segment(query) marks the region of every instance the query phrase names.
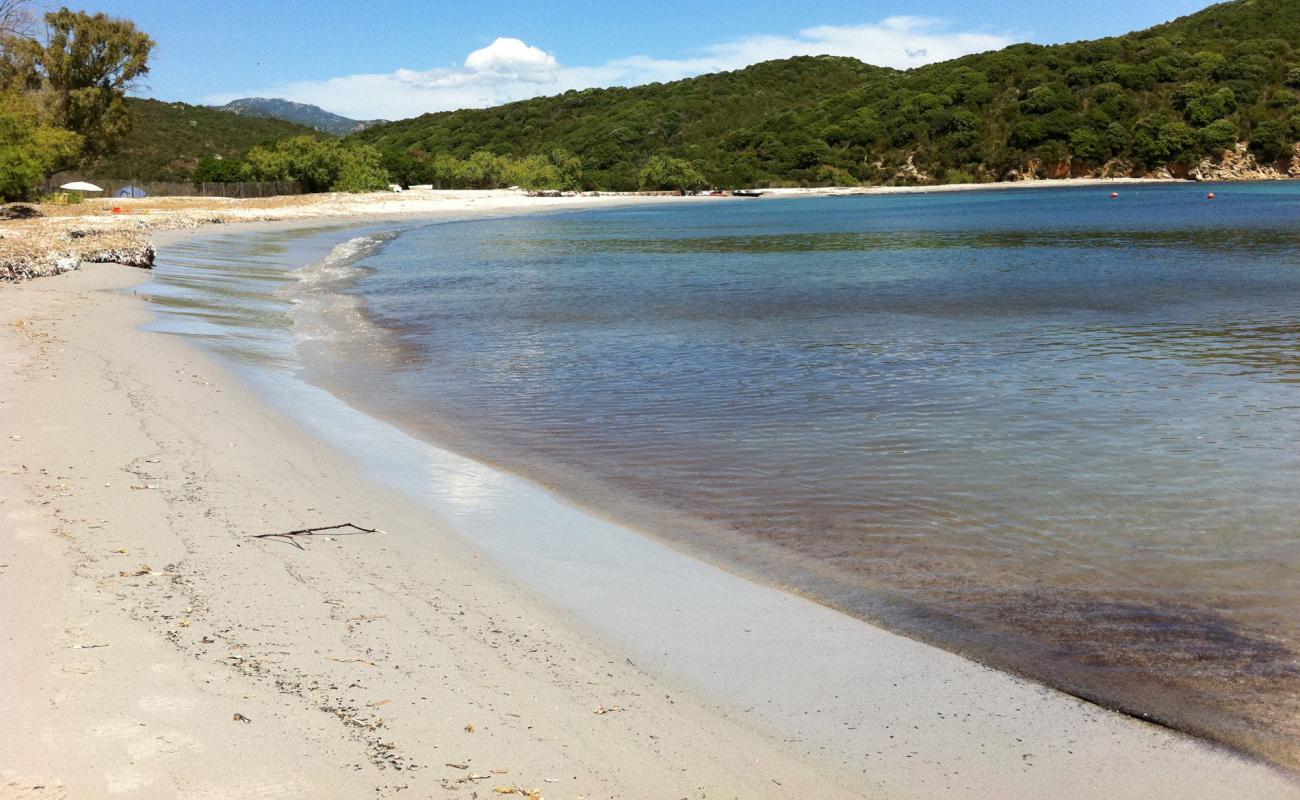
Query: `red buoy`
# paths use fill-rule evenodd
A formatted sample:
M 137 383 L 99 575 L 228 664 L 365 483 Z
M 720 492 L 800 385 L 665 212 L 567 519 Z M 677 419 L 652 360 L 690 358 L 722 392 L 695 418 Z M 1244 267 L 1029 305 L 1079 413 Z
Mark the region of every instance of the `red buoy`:
M 1212 200 L 1216 199 L 1216 197 L 1215 193 L 1211 192 L 1207 194 L 1207 199 Z
M 1110 195 L 1111 200 L 1119 197 L 1119 195 L 1117 192 L 1112 192 Z

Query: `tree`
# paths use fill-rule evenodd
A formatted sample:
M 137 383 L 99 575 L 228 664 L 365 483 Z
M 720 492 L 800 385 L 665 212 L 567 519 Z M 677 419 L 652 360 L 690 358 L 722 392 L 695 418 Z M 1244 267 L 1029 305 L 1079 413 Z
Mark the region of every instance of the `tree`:
M 335 139 L 323 140 L 310 136 L 297 136 L 268 145 L 255 147 L 246 154 L 243 175 L 246 179 L 263 181 L 298 180 L 307 192 L 341 191 L 346 192 L 361 192 L 381 190 L 387 187 L 390 177 L 382 165 L 382 157 L 377 149 L 363 144 L 344 144 Z
M 148 58 L 156 43 L 129 21 L 112 18 L 102 13 L 91 15 L 65 8 L 45 14 L 46 33 L 43 42 L 33 39 L 20 42 L 14 47 L 31 84 L 37 86 L 45 104 L 49 123 L 82 135 L 86 155 L 93 156 L 107 152 L 130 127 L 130 115 L 125 102 L 125 92 L 149 71 Z
M 26 37 L 30 32 L 34 17 L 31 0 L 0 0 L 0 40 L 10 37 Z
M 1213 122 L 1200 130 L 1198 134 L 1203 147 L 1212 154 L 1218 154 L 1233 147 L 1237 141 L 1237 129 L 1229 120 L 1221 119 Z
M 378 191 L 387 188 L 390 182 L 390 177 L 382 165 L 382 157 L 378 150 L 368 145 L 353 145 L 339 147 L 341 157 L 338 173 L 331 187 L 332 191 L 355 193 Z
M 565 190 L 577 190 L 582 188 L 583 174 L 583 160 L 564 148 L 555 148 L 548 153 L 548 159 L 554 167 L 557 173 L 558 182 L 556 187 Z
M 1269 120 L 1259 125 L 1251 132 L 1249 147 L 1259 161 L 1267 163 L 1278 161 L 1290 152 L 1294 139 L 1290 133 L 1288 124 L 1278 121 Z
M 1108 149 L 1102 135 L 1089 128 L 1081 128 L 1072 132 L 1069 141 L 1069 149 L 1077 159 L 1085 163 L 1096 165 L 1105 162 L 1108 156 Z
M 80 137 L 71 132 L 42 125 L 35 109 L 28 99 L 13 93 L 0 94 L 0 200 L 24 199 L 39 185 L 44 176 L 76 156 L 81 147 Z
M 560 188 L 561 179 L 560 172 L 549 159 L 539 156 L 528 156 L 518 159 L 508 159 L 502 171 L 502 182 L 512 186 L 518 186 L 530 190 L 553 189 Z
M 702 187 L 706 184 L 705 179 L 689 161 L 661 154 L 657 154 L 651 157 L 640 173 L 640 187 L 646 190 L 672 190 L 685 191 Z
M 242 180 L 242 174 L 243 164 L 237 160 L 220 158 L 210 155 L 206 155 L 200 159 L 192 175 L 192 179 L 195 183 L 214 182 L 237 182 Z

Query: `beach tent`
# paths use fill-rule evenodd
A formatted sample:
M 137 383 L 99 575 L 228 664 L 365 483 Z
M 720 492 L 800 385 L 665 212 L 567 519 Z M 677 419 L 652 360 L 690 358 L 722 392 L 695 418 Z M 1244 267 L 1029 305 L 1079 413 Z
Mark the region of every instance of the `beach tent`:
M 147 192 L 138 186 L 130 185 L 121 188 L 114 193 L 114 197 L 121 198 L 144 198 L 148 196 Z
M 60 188 L 65 190 L 83 192 L 102 192 L 103 188 L 90 183 L 82 181 L 77 181 L 62 185 Z

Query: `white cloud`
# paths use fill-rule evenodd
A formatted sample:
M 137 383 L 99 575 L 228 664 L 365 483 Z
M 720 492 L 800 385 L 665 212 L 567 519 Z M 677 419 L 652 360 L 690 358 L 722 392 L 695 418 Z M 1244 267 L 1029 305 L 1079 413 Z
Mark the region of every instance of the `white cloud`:
M 533 84 L 555 83 L 561 65 L 553 55 L 518 39 L 497 38 L 491 45 L 469 53 L 461 69 L 435 69 L 421 72 L 407 69 L 398 69 L 393 76 L 396 80 L 419 90 L 434 91 L 465 86 L 491 86 L 516 83 Z
M 423 70 L 399 69 L 391 73 L 350 75 L 319 81 L 293 83 L 207 97 L 204 101 L 217 104 L 245 96 L 277 97 L 313 104 L 355 118 L 405 118 L 428 112 L 495 105 L 536 96 L 592 87 L 630 86 L 675 80 L 705 73 L 737 69 L 763 61 L 802 55 L 847 55 L 875 65 L 904 69 L 1006 46 L 1013 39 L 993 33 L 954 30 L 943 21 L 924 17 L 894 16 L 875 24 L 851 26 L 820 26 L 801 31 L 797 36 L 757 35 L 714 44 L 685 59 L 664 59 L 638 55 L 616 59 L 597 66 L 563 66 L 554 54 L 514 38 L 498 38 L 488 46 L 470 53 L 461 66 Z

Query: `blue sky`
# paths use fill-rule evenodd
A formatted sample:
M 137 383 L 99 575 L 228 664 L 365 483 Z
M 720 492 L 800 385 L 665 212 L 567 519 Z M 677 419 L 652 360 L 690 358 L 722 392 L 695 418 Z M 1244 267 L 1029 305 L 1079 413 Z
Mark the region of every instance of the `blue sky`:
M 853 2 L 846 0 L 728 0 L 710 3 L 675 0 L 629 3 L 557 0 L 548 3 L 375 0 L 366 3 L 295 0 L 93 0 L 76 5 L 132 19 L 158 41 L 152 73 L 137 94 L 187 102 L 217 102 L 248 95 L 274 96 L 314 103 L 347 116 L 400 118 L 428 111 L 487 105 L 588 86 L 625 85 L 672 79 L 796 54 L 830 52 L 888 66 L 908 67 L 1019 41 L 1051 43 L 1123 33 L 1201 9 L 1207 0 L 1092 0 L 1088 2 L 960 0 Z

